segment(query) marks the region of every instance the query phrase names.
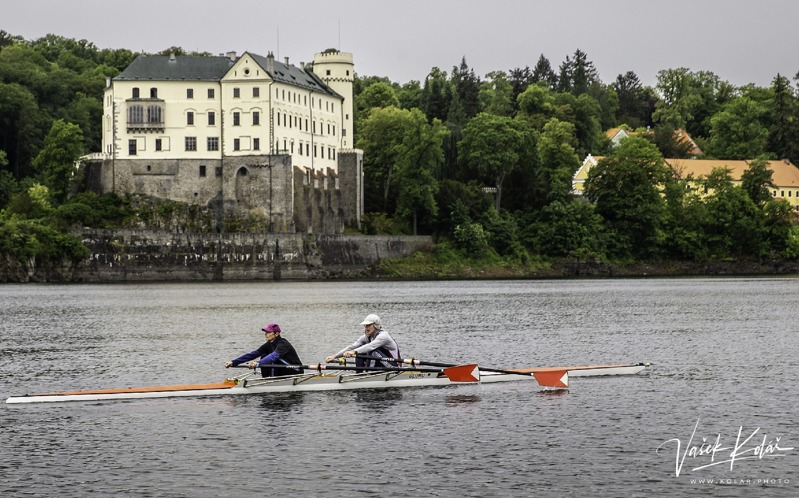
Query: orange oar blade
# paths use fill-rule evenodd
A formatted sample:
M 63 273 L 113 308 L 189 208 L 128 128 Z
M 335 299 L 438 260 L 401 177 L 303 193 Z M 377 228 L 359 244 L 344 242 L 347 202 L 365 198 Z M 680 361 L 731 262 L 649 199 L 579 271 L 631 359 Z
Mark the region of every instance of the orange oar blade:
M 463 365 L 445 368 L 443 370 L 444 375 L 448 377 L 450 381 L 457 382 L 479 382 L 480 378 L 479 368 L 477 364 L 466 364 L 468 365 Z
M 548 387 L 567 388 L 569 382 L 567 370 L 556 370 L 552 371 L 546 371 L 534 372 L 533 374 L 535 378 L 541 386 Z

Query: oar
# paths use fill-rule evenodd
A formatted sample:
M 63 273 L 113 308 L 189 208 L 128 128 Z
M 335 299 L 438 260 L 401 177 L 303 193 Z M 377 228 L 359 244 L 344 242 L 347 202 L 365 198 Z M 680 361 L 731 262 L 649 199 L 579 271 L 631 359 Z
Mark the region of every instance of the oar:
M 480 371 L 492 372 L 513 375 L 530 376 L 534 377 L 540 386 L 564 388 L 568 387 L 568 370 L 551 370 L 535 372 L 521 372 L 510 370 L 498 369 L 483 367 L 479 367 Z M 421 365 L 437 367 L 451 367 L 455 365 L 451 364 L 423 361 L 412 358 L 402 358 L 376 357 L 368 355 L 356 354 L 356 358 L 371 359 L 381 361 L 388 361 L 396 363 L 402 363 L 414 366 Z
M 274 364 L 266 364 L 258 365 L 254 368 L 262 368 L 303 369 L 315 370 L 319 371 L 324 370 L 332 370 L 376 372 L 410 372 L 443 373 L 451 382 L 476 382 L 480 381 L 478 364 L 450 365 L 444 368 L 427 368 L 387 367 L 377 366 L 373 367 L 342 365 L 332 365 L 320 363 L 321 364 L 296 365 Z M 249 368 L 249 366 L 243 364 L 232 367 L 235 368 Z

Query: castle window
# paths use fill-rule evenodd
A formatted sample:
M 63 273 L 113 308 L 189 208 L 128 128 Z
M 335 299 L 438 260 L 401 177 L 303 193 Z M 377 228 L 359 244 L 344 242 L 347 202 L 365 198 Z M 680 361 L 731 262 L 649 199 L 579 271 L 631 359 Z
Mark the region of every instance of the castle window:
M 240 113 L 238 112 L 234 112 L 233 115 L 233 125 L 235 126 L 239 126 L 240 124 Z
M 240 98 L 240 89 L 238 88 L 233 88 L 233 98 Z
M 194 94 L 193 89 L 189 88 L 188 90 L 187 88 L 187 99 L 192 99 L 194 98 Z
M 210 126 L 214 126 L 215 124 L 215 112 L 213 111 L 209 111 L 208 114 L 208 125 Z
M 215 92 L 213 88 L 209 88 L 207 92 L 208 99 L 213 99 L 215 96 Z
M 152 105 L 147 107 L 147 123 L 162 123 L 162 110 L 160 106 Z
M 158 99 L 158 93 L 157 88 L 154 87 L 150 89 L 150 98 L 156 99 L 157 97 Z
M 202 177 L 206 177 L 206 165 L 199 165 L 199 176 Z
M 260 150 L 260 138 L 253 138 L 253 149 L 256 150 Z
M 140 98 L 140 89 L 136 87 L 132 89 L 132 98 L 136 99 Z
M 260 113 L 257 111 L 253 111 L 252 116 L 252 123 L 255 127 L 256 126 L 260 125 Z
M 335 136 L 336 134 L 336 127 L 334 124 L 332 130 L 333 131 L 332 135 Z
M 193 126 L 194 124 L 194 112 L 190 111 L 188 111 L 187 114 L 187 125 L 189 126 Z
M 215 176 L 217 177 L 221 177 L 222 175 L 222 167 L 217 166 L 216 168 L 215 166 Z
M 133 105 L 128 110 L 128 123 L 143 123 L 144 119 L 144 110 L 143 106 L 137 105 Z
M 129 139 L 129 155 L 133 156 L 137 155 L 137 140 L 135 139 Z
M 196 151 L 197 149 L 197 142 L 196 137 L 185 137 L 185 150 L 188 151 Z
M 160 138 L 155 140 L 155 150 L 157 151 L 161 151 L 162 149 L 162 138 L 161 140 Z
M 208 137 L 207 140 L 207 150 L 210 151 L 218 151 L 219 149 L 219 137 Z
M 309 145 L 308 143 L 304 144 L 306 145 L 305 150 L 306 154 L 304 155 L 309 156 L 310 156 L 310 150 Z
M 281 124 L 281 114 L 279 113 L 277 113 L 277 125 L 280 126 Z
M 331 75 L 331 70 L 327 69 L 329 70 L 326 70 L 326 75 L 329 76 Z
M 239 151 L 240 149 L 240 139 L 236 138 L 235 140 L 234 138 L 233 149 L 235 151 Z
M 252 91 L 253 93 L 253 97 L 255 98 L 259 98 L 260 96 L 260 88 L 258 87 L 253 87 Z

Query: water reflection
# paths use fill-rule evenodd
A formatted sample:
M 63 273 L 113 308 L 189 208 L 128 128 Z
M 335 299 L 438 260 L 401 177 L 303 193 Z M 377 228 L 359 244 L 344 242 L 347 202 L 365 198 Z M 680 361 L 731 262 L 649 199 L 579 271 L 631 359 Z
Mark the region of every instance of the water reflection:
M 302 392 L 297 392 L 293 393 L 270 393 L 267 395 L 260 396 L 260 407 L 271 412 L 281 412 L 285 413 L 293 411 L 301 405 L 302 405 L 305 400 L 308 393 Z
M 476 395 L 449 395 L 445 397 L 445 403 L 450 404 L 466 404 L 479 402 L 481 400 L 480 396 Z
M 371 411 L 381 411 L 394 408 L 396 404 L 401 402 L 403 398 L 403 390 L 398 388 L 389 388 L 385 389 L 361 389 L 353 391 L 354 401 L 359 404 L 359 408 Z

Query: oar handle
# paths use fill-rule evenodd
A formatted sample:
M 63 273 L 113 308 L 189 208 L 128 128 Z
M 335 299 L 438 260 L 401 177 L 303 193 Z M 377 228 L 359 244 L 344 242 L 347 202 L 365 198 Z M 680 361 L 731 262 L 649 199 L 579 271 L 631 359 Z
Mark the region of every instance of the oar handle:
M 381 357 L 374 356 L 363 354 L 356 354 L 356 358 L 369 359 L 380 361 L 384 361 L 407 364 L 414 366 L 423 365 L 437 367 L 444 367 L 444 368 L 456 366 L 458 365 L 456 364 L 439 363 L 423 361 L 412 358 L 403 358 Z

